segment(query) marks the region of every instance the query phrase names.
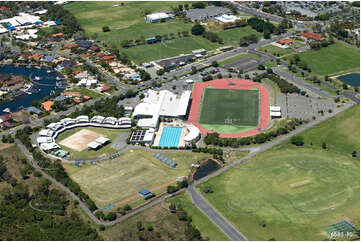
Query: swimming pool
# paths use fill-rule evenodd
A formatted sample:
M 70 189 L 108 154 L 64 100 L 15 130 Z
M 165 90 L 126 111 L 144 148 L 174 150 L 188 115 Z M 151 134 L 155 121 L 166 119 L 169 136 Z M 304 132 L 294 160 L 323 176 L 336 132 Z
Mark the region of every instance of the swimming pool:
M 178 147 L 183 127 L 175 127 L 165 126 L 163 128 L 160 140 L 158 146 L 163 147 Z

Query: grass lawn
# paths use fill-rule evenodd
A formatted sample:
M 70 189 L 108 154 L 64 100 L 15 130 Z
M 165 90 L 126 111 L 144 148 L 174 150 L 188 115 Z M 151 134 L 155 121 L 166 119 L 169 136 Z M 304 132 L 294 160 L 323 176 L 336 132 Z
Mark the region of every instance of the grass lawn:
M 223 39 L 225 45 L 230 45 L 237 46 L 238 48 L 239 44 L 240 38 L 253 34 L 254 34 L 260 39 L 263 37 L 262 34 L 256 31 L 249 26 L 245 26 L 247 27 L 235 28 L 226 30 L 222 30 L 216 33 Z
M 271 54 L 275 56 L 281 56 L 294 53 L 295 52 L 291 49 L 284 49 L 270 44 L 270 45 L 265 46 L 258 49 L 260 51 L 262 51 Z
M 79 184 L 82 188 L 95 202 L 100 208 L 104 208 L 112 204 L 123 201 L 130 198 L 134 198 L 134 203 L 126 202 L 134 206 L 145 201 L 137 193 L 143 189 L 147 189 L 158 194 L 165 191 L 168 183 L 173 183 L 179 176 L 188 176 L 190 164 L 202 159 L 212 157 L 208 154 L 187 152 L 167 152 L 166 155 L 175 160 L 178 164 L 176 169 L 171 168 L 161 162 L 153 157 L 156 152 L 146 151 L 138 149 L 124 151 L 118 158 L 102 162 L 97 165 L 88 164 L 79 168 L 72 164 L 64 164 L 70 177 Z
M 104 128 L 90 127 L 82 127 L 80 128 L 76 128 L 66 131 L 58 136 L 56 140 L 56 141 L 61 147 L 64 150 L 68 150 L 71 154 L 71 159 L 85 159 L 94 158 L 105 155 L 109 155 L 116 152 L 117 151 L 112 148 L 111 147 L 111 143 L 108 144 L 101 148 L 97 150 L 90 150 L 86 149 L 81 151 L 72 150 L 71 148 L 61 145 L 59 143 L 63 140 L 83 129 L 85 129 L 93 131 L 97 133 L 103 134 L 105 137 L 109 138 L 111 142 L 117 137 L 120 132 L 127 132 L 127 130 L 108 129 Z
M 232 90 L 224 89 L 206 88 L 204 91 L 198 119 L 201 124 L 224 125 L 229 119 L 233 125 L 246 126 L 257 126 L 259 119 L 259 94 L 258 90 Z
M 127 54 L 135 63 L 139 64 L 145 62 L 176 56 L 182 54 L 186 54 L 191 53 L 192 50 L 201 49 L 211 50 L 220 46 L 219 44 L 213 43 L 202 37 L 198 36 L 188 36 L 190 37 L 178 38 L 173 40 L 169 40 L 161 43 L 157 43 L 149 45 L 143 45 L 126 49 L 122 49 L 121 51 Z
M 173 33 L 177 34 L 178 31 L 190 30 L 192 24 L 185 24 L 177 19 L 157 24 L 159 23 L 150 24 L 145 21 L 144 17 L 146 10 L 152 13 L 164 10 L 169 10 L 173 7 L 177 7 L 180 2 L 119 2 L 99 2 L 76 2 L 65 5 L 65 9 L 69 10 L 78 20 L 88 34 L 97 33 L 100 40 L 104 40 L 109 43 L 119 43 L 123 40 L 137 39 L 142 36 L 146 37 L 152 37 L 158 34 L 162 35 L 166 33 Z M 111 32 L 102 32 L 102 26 L 109 26 Z
M 253 129 L 257 127 L 256 125 L 254 126 L 243 126 L 245 125 L 237 126 L 228 125 L 216 124 L 203 124 L 203 123 L 200 125 L 208 130 L 214 131 L 220 133 L 229 134 L 245 132 Z
M 96 99 L 102 97 L 103 95 L 94 91 L 90 90 L 86 88 L 73 88 L 68 91 L 73 92 L 78 92 L 82 94 L 84 96 L 88 96 L 92 98 L 92 99 Z
M 183 193 L 169 200 L 164 204 L 167 207 L 169 207 L 170 203 L 174 203 L 178 208 L 178 206 L 182 206 L 185 211 L 192 217 L 192 222 L 201 233 L 203 237 L 207 237 L 212 241 L 229 241 L 229 238 L 214 224 L 208 218 L 205 214 L 204 214 L 194 205 L 192 203 L 188 193 Z
M 299 54 L 302 61 L 306 62 L 311 69 L 313 74 L 322 75 L 330 75 L 330 74 L 350 69 L 357 68 L 360 66 L 360 55 L 359 51 L 345 44 L 339 42 L 335 42 L 335 43 L 325 48 L 321 48 L 320 50 L 312 50 Z
M 276 61 L 268 61 L 265 63 L 265 67 L 268 68 L 277 67 L 278 66 Z
M 220 61 L 218 61 L 218 62 L 220 66 L 224 66 L 232 63 L 242 59 L 248 58 L 252 58 L 258 60 L 262 57 L 256 56 L 258 55 L 242 53 L 228 58 L 223 59 Z
M 178 240 L 182 241 L 187 240 L 184 233 L 185 229 L 185 222 L 179 220 L 177 214 L 171 212 L 163 207 L 162 204 L 158 204 L 127 219 L 126 220 L 109 227 L 107 227 L 105 231 L 99 231 L 102 238 L 106 241 L 137 241 L 141 239 L 147 241 L 163 241 Z M 138 230 L 137 225 L 137 221 L 141 221 L 144 228 L 144 230 L 140 231 Z M 154 228 L 151 232 L 146 228 L 150 225 Z
M 360 225 L 360 169 L 359 158 L 351 158 L 351 152 L 360 148 L 360 116 L 359 105 L 358 105 L 301 134 L 305 140 L 305 145 L 301 147 L 296 147 L 288 140 L 266 152 L 262 153 L 239 165 L 237 169 L 232 169 L 201 185 L 200 189 L 206 186 L 211 187 L 214 192 L 203 195 L 250 240 L 268 240 L 272 238 L 276 240 L 316 240 L 331 239 L 323 228 L 344 219 L 350 220 L 358 229 Z M 326 150 L 321 148 L 323 141 L 328 145 Z

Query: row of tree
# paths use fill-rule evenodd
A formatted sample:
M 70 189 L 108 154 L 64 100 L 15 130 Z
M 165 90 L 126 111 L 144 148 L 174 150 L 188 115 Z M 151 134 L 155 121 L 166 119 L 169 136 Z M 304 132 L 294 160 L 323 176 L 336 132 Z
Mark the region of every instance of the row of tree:
M 229 146 L 233 148 L 237 148 L 244 145 L 257 144 L 261 144 L 271 140 L 281 135 L 286 134 L 297 128 L 297 126 L 302 125 L 305 121 L 298 119 L 291 119 L 282 126 L 275 130 L 264 133 L 259 134 L 254 136 L 238 138 L 220 138 L 218 133 L 214 132 L 215 133 L 208 133 L 204 139 L 205 144 L 210 145 L 215 145 L 223 147 Z

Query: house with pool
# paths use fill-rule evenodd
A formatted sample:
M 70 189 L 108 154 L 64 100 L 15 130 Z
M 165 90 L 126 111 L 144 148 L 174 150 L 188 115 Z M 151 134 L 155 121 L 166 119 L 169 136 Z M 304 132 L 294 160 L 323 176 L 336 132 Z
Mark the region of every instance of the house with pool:
M 135 107 L 132 115 L 133 119 L 137 121 L 137 126 L 148 131 L 143 131 L 144 135 L 139 135 L 139 130 L 131 136 L 130 142 L 134 144 L 141 143 L 162 147 L 175 148 L 183 147 L 190 143 L 198 141 L 200 134 L 199 129 L 191 124 L 185 124 L 189 110 L 190 103 L 191 91 L 185 91 L 179 95 L 173 93 L 167 90 L 162 90 L 158 91 L 154 90 L 148 90 L 143 100 Z

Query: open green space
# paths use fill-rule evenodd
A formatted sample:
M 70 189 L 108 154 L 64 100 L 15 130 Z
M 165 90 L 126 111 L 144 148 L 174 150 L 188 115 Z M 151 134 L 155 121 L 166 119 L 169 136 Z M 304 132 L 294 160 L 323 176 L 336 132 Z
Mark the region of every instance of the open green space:
M 107 241 L 137 241 L 141 239 L 145 241 L 185 241 L 192 240 L 187 232 L 186 227 L 187 221 L 181 221 L 178 217 L 179 213 L 172 213 L 162 204 L 158 204 L 128 218 L 124 221 L 122 221 L 112 226 L 107 227 L 105 231 L 101 231 L 99 232 L 103 239 Z M 137 225 L 141 221 L 143 229 L 140 232 Z M 202 237 L 207 236 L 200 230 Z M 192 213 L 187 216 L 195 217 Z M 148 229 L 150 225 L 153 229 Z
M 243 53 L 227 58 L 223 59 L 220 61 L 218 61 L 218 62 L 220 66 L 224 66 L 232 63 L 242 59 L 248 58 L 252 58 L 258 60 L 262 57 L 253 54 Z
M 125 202 L 134 205 L 138 205 L 145 200 L 137 193 L 143 189 L 147 189 L 158 194 L 166 191 L 167 184 L 171 183 L 175 183 L 176 179 L 181 176 L 188 176 L 190 165 L 201 159 L 210 158 L 210 154 L 186 152 L 167 152 L 166 155 L 176 161 L 178 164 L 176 169 L 171 168 L 153 157 L 156 152 L 138 149 L 124 151 L 117 159 L 104 161 L 95 165 L 87 164 L 83 166 L 77 167 L 73 164 L 64 164 L 66 170 L 71 178 L 79 184 L 82 188 L 94 201 L 98 207 L 103 208 L 115 203 L 123 201 L 130 198 L 134 198 L 134 200 Z
M 92 34 L 97 33 L 99 40 L 111 41 L 107 43 L 117 43 L 123 40 L 134 40 L 142 36 L 146 37 L 152 37 L 158 34 L 163 35 L 163 34 L 176 33 L 180 31 L 190 30 L 192 25 L 190 23 L 186 24 L 184 22 L 177 19 L 168 21 L 164 23 L 157 23 L 151 24 L 146 22 L 144 18 L 146 12 L 152 13 L 162 11 L 169 10 L 173 7 L 177 7 L 181 2 L 171 1 L 173 2 L 147 2 L 143 1 L 139 2 L 106 2 L 99 1 L 95 2 L 75 2 L 65 5 L 64 8 L 70 11 L 78 20 L 88 34 Z M 102 26 L 108 26 L 111 31 L 106 33 L 102 31 Z
M 359 229 L 360 223 L 360 167 L 359 158 L 350 156 L 353 151 L 357 151 L 359 157 L 360 137 L 360 115 L 359 104 L 310 129 L 300 134 L 304 139 L 305 144 L 301 147 L 296 147 L 288 140 L 273 148 L 254 157 L 232 169 L 210 180 L 199 187 L 205 197 L 250 240 L 330 240 L 329 234 L 324 231 L 325 227 L 345 219 L 351 222 Z M 203 193 L 203 187 L 210 187 L 214 193 Z M 326 143 L 327 149 L 322 149 L 322 143 Z
M 311 68 L 312 73 L 319 75 L 328 75 L 342 71 L 351 69 L 355 68 L 359 68 L 360 64 L 360 54 L 359 50 L 357 50 L 347 45 L 340 42 L 336 42 L 328 47 L 322 48 L 319 50 L 312 50 L 304 52 L 300 54 L 301 61 L 307 63 L 307 66 Z
M 117 151 L 110 147 L 112 143 L 119 134 L 121 132 L 128 132 L 128 130 L 111 129 L 92 127 L 83 127 L 79 128 L 75 128 L 70 130 L 65 131 L 65 132 L 60 134 L 57 138 L 56 141 L 61 147 L 64 150 L 69 151 L 71 155 L 70 158 L 73 159 L 85 159 L 94 158 L 98 157 L 112 154 L 116 152 Z M 83 129 L 85 129 L 90 130 L 103 135 L 105 137 L 110 139 L 110 143 L 104 146 L 97 150 L 92 150 L 86 149 L 81 151 L 77 151 L 70 148 L 62 145 L 60 144 L 59 143 L 63 140 Z
M 178 207 L 182 206 L 181 207 L 190 215 L 192 219 L 192 223 L 199 229 L 203 237 L 208 237 L 212 241 L 229 241 L 229 239 L 214 223 L 209 220 L 207 216 L 200 211 L 192 202 L 190 198 L 188 193 L 183 193 L 173 198 L 168 200 L 164 205 L 167 209 L 172 202 Z
M 201 124 L 222 125 L 228 125 L 237 127 L 242 126 L 257 126 L 259 119 L 259 94 L 258 90 L 245 90 L 225 89 L 205 88 L 203 95 L 198 119 Z
M 211 42 L 203 37 L 191 35 L 193 36 L 179 38 L 158 43 L 145 45 L 123 49 L 121 51 L 127 54 L 134 62 L 138 64 L 146 62 L 180 55 L 181 54 L 186 54 L 191 53 L 192 50 L 201 49 L 211 50 L 220 46 L 219 44 Z
M 266 46 L 265 46 L 258 49 L 260 51 L 268 53 L 275 56 L 283 56 L 289 54 L 296 53 L 290 48 L 285 48 L 285 49 L 275 46 L 271 44 Z
M 240 38 L 254 34 L 260 39 L 263 37 L 262 34 L 253 29 L 249 26 L 244 26 L 246 27 L 235 28 L 226 30 L 222 30 L 216 33 L 223 39 L 224 44 L 227 45 L 239 46 Z
M 68 91 L 73 92 L 78 92 L 82 94 L 84 96 L 88 96 L 92 98 L 92 99 L 96 99 L 102 97 L 103 95 L 94 91 L 90 90 L 86 88 L 73 88 Z

